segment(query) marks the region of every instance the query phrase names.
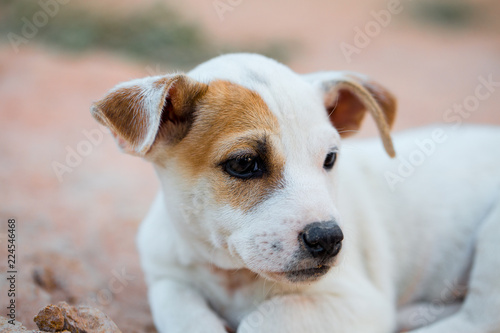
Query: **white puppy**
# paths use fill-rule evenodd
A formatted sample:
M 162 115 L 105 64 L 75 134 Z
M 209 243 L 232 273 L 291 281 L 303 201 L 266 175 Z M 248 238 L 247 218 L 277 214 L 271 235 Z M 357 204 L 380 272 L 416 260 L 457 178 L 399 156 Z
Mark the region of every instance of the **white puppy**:
M 361 74 L 331 71 L 300 76 L 279 63 L 259 55 L 235 54 L 215 58 L 187 73 L 150 77 L 119 84 L 91 108 L 93 116 L 112 131 L 122 149 L 152 162 L 161 181 L 161 190 L 139 231 L 138 244 L 147 281 L 154 320 L 160 333 L 227 332 L 292 333 L 296 332 L 389 333 L 403 328 L 426 333 L 500 333 L 500 130 L 486 127 L 428 128 L 399 135 L 395 140 L 400 159 L 389 159 L 376 141 L 346 141 L 341 149 L 341 138 L 358 130 L 366 110 L 374 116 L 389 156 L 395 156 L 389 132 L 395 113 L 395 100 L 386 90 Z

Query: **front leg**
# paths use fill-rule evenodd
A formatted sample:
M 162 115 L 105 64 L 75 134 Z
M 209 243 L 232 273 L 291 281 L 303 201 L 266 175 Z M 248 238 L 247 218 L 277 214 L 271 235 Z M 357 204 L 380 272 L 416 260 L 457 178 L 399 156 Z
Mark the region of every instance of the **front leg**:
M 395 311 L 389 300 L 376 291 L 368 294 L 339 295 L 309 294 L 298 294 L 275 297 L 262 303 L 257 309 L 245 317 L 238 329 L 237 333 L 301 333 L 305 332 L 326 333 L 386 333 L 393 332 L 394 326 Z
M 160 333 L 204 333 L 208 332 L 213 333 L 226 333 L 225 325 L 221 319 L 211 310 L 206 302 L 200 294 L 194 289 L 183 283 L 167 279 L 155 281 L 149 288 L 148 294 L 154 321 L 157 328 Z

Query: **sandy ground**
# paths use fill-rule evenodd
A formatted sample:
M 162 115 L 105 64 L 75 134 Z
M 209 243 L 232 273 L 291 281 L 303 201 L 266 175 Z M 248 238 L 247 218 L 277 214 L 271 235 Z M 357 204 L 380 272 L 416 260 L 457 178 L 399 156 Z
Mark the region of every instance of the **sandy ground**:
M 7 218 L 16 218 L 17 319 L 33 328 L 32 317 L 46 304 L 63 300 L 74 304 L 87 303 L 97 306 L 110 316 L 124 332 L 154 332 L 146 297 L 146 291 L 134 242 L 137 227 L 158 187 L 152 167 L 138 159 L 118 152 L 112 139 L 91 117 L 88 111 L 90 104 L 118 82 L 132 78 L 148 75 L 147 64 L 129 63 L 113 55 L 94 52 L 71 56 L 42 48 L 32 43 L 17 54 L 6 44 L 0 47 L 0 216 L 1 274 L 7 271 L 6 262 Z M 387 8 L 386 1 L 325 1 L 245 0 L 219 16 L 212 1 L 187 0 L 177 6 L 191 20 L 196 20 L 216 42 L 256 43 L 284 39 L 291 41 L 296 45 L 288 64 L 299 73 L 327 69 L 348 69 L 368 74 L 389 88 L 399 99 L 399 115 L 394 129 L 399 130 L 435 122 L 447 122 L 446 110 L 470 100 L 482 78 L 500 82 L 500 36 L 498 26 L 485 24 L 456 30 L 426 26 L 411 20 L 405 10 L 393 16 L 390 24 L 379 31 L 349 62 L 339 49 L 342 42 L 354 44 L 355 30 L 374 20 L 370 12 Z M 500 124 L 500 87 L 495 87 L 490 96 L 459 117 L 466 123 Z M 8 287 L 2 275 L 0 290 L 3 310 Z M 375 134 L 374 125 L 369 121 L 360 134 L 366 136 Z M 499 8 L 492 1 L 477 1 L 487 8 Z M 53 164 L 69 168 L 58 177 Z M 135 8 L 137 1 L 118 2 L 126 8 Z M 85 152 L 84 156 L 74 156 L 78 150 Z M 101 6 L 119 1 L 102 1 Z

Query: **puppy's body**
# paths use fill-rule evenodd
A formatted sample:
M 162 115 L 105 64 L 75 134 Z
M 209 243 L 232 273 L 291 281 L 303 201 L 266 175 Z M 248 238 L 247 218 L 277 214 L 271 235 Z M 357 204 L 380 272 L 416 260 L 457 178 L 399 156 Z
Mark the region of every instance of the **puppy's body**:
M 367 140 L 345 143 L 344 154 L 339 163 L 340 212 L 344 220 L 352 222 L 345 228 L 346 240 L 340 265 L 320 281 L 311 285 L 289 287 L 269 282 L 244 270 L 219 270 L 211 266 L 210 252 L 208 258 L 198 258 L 199 254 L 192 250 L 189 242 L 172 229 L 166 209 L 169 201 L 160 193 L 140 230 L 139 243 L 145 270 L 150 276 L 159 275 L 173 276 L 175 271 L 175 279 L 191 284 L 201 293 L 220 315 L 234 327 L 259 304 L 266 299 L 285 293 L 310 294 L 338 293 L 337 288 L 357 293 L 363 301 L 370 302 L 369 294 L 376 293 L 372 300 L 377 308 L 381 301 L 393 303 L 391 310 L 417 303 L 429 303 L 429 308 L 416 309 L 408 314 L 402 324 L 412 326 L 432 323 L 446 313 L 445 307 L 456 302 L 461 302 L 466 292 L 477 239 L 489 235 L 485 228 L 492 228 L 498 238 L 498 227 L 485 225 L 492 217 L 500 202 L 499 154 L 485 154 L 482 149 L 493 152 L 500 139 L 499 129 L 483 127 L 464 127 L 457 132 L 451 127 L 443 127 L 450 139 L 437 147 L 436 153 L 417 169 L 413 175 L 392 192 L 385 179 L 385 171 L 398 169 L 399 161 L 380 158 L 382 152 L 376 140 Z M 416 148 L 415 141 L 431 138 L 435 126 L 412 131 L 395 136 L 396 148 L 400 156 L 409 156 Z M 484 260 L 498 266 L 496 252 L 486 252 Z M 500 282 L 492 280 L 493 306 L 499 306 L 495 298 Z M 305 320 L 301 315 L 290 312 L 291 327 L 296 325 L 293 320 Z M 270 306 L 269 311 L 261 310 L 262 315 L 273 318 L 274 307 Z M 481 313 L 494 313 L 500 308 L 487 306 Z M 341 308 L 350 300 L 334 299 Z M 164 264 L 152 263 L 150 258 L 160 257 Z M 152 293 L 151 298 L 165 298 L 160 294 Z M 331 316 L 327 309 L 318 317 Z M 364 321 L 366 314 L 360 313 L 359 321 Z M 347 266 L 354 266 L 352 275 L 346 273 L 351 270 Z M 480 303 L 473 306 L 483 308 L 485 304 Z M 187 266 L 178 266 L 185 261 Z
M 436 144 L 436 151 L 419 166 L 415 166 L 415 172 L 391 191 L 384 176 L 388 170 L 395 172 L 402 162 L 398 160 L 381 159 L 377 157 L 376 141 L 366 142 L 344 150 L 345 163 L 339 161 L 340 182 L 339 187 L 347 195 L 339 197 L 343 218 L 350 220 L 363 231 L 360 235 L 362 242 L 373 240 L 375 244 L 366 247 L 366 252 L 369 256 L 365 261 L 370 264 L 375 263 L 373 270 L 387 277 L 400 305 L 421 301 L 436 302 L 442 304 L 452 301 L 451 293 L 457 302 L 465 294 L 476 243 L 487 221 L 493 217 L 500 202 L 500 175 L 498 167 L 500 153 L 494 152 L 500 137 L 499 129 L 491 127 L 468 127 L 457 129 L 450 126 L 432 126 L 423 129 L 408 131 L 395 136 L 396 149 L 403 160 L 419 149 L 416 142 L 428 141 L 436 130 L 444 133 L 445 142 Z M 382 251 L 388 251 L 389 267 L 379 270 L 383 256 L 373 255 L 372 248 L 382 247 Z M 494 264 L 494 252 L 483 255 Z M 363 202 L 363 209 L 358 208 L 358 202 Z
M 386 131 L 394 116 L 392 97 L 382 88 L 356 73 L 328 72 L 299 76 L 278 63 L 257 55 L 231 55 L 217 58 L 197 68 L 186 76 L 159 77 L 120 86 L 94 108 L 94 115 L 114 132 L 122 147 L 153 162 L 161 182 L 161 190 L 139 232 L 138 245 L 149 288 L 149 295 L 155 323 L 161 332 L 225 332 L 225 325 L 242 332 L 391 332 L 396 330 L 397 310 L 406 307 L 398 323 L 403 328 L 425 326 L 420 332 L 500 332 L 499 278 L 500 258 L 496 255 L 500 233 L 500 154 L 496 146 L 500 139 L 500 130 L 486 127 L 440 128 L 440 143 L 428 142 L 437 135 L 433 127 L 397 135 L 395 140 L 398 156 L 410 156 L 424 144 L 429 153 L 408 177 L 388 183 L 388 172 L 396 176 L 402 162 L 384 157 L 379 143 L 370 140 L 346 141 L 341 149 L 339 132 L 357 129 L 366 107 L 373 113 L 383 137 L 386 151 L 392 155 L 392 147 Z M 133 119 L 144 117 L 147 121 L 122 123 L 116 112 L 133 112 Z M 247 161 L 256 162 L 250 176 L 239 172 Z

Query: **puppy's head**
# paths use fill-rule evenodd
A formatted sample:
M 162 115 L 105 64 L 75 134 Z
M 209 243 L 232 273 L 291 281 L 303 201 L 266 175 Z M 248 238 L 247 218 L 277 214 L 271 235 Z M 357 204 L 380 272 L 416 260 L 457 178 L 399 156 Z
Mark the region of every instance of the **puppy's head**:
M 152 77 L 128 82 L 117 86 L 92 107 L 92 114 L 100 122 L 109 128 L 125 151 L 145 158 L 154 164 L 160 178 L 170 218 L 183 238 L 178 247 L 223 268 L 247 268 L 272 280 L 293 282 L 312 281 L 325 274 L 335 262 L 343 241 L 342 224 L 336 205 L 336 161 L 342 159 L 340 138 L 357 131 L 367 109 L 374 116 L 382 136 L 384 145 L 389 155 L 394 156 L 389 130 L 395 116 L 395 102 L 391 95 L 379 85 L 356 73 L 326 72 L 299 76 L 275 61 L 257 55 L 239 54 L 219 57 L 199 66 L 189 73 Z

